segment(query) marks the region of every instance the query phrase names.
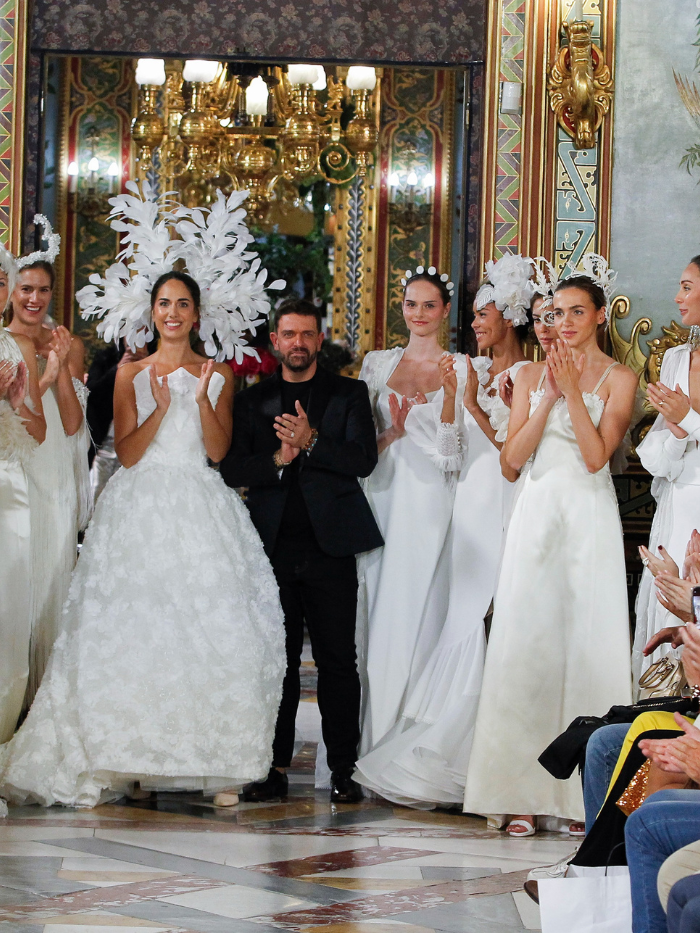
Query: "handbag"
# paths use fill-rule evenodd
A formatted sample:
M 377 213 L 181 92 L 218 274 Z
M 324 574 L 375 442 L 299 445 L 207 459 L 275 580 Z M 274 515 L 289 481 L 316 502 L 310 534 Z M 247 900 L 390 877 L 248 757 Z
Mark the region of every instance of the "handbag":
M 568 877 L 538 880 L 538 890 L 542 933 L 632 933 L 632 914 L 630 880 L 628 869 L 617 867 L 611 875 L 606 869 L 589 869 L 584 877 Z
M 639 678 L 640 698 L 645 699 L 656 697 L 682 696 L 683 692 L 688 686 L 688 684 L 680 659 L 666 655 L 652 664 Z

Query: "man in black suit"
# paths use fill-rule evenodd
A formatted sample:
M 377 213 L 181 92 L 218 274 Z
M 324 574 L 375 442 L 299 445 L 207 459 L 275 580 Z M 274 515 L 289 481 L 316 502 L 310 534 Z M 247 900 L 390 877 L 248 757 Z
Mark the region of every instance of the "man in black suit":
M 260 801 L 287 795 L 288 782 L 285 771 L 292 760 L 296 714 L 300 695 L 299 669 L 306 623 L 318 672 L 318 699 L 328 763 L 332 776 L 331 801 L 345 803 L 359 801 L 362 792 L 352 778 L 359 739 L 360 686 L 356 663 L 355 626 L 357 596 L 356 554 L 383 545 L 383 540 L 357 478 L 369 475 L 377 463 L 376 437 L 366 384 L 325 371 L 316 362 L 323 338 L 320 312 L 306 300 L 290 299 L 277 308 L 271 340 L 282 364 L 276 374 L 237 395 L 234 406 L 232 446 L 219 469 L 229 487 L 248 487 L 247 504 L 276 575 L 285 616 L 287 667 L 273 748 L 273 765 L 266 780 L 249 786 L 243 799 Z

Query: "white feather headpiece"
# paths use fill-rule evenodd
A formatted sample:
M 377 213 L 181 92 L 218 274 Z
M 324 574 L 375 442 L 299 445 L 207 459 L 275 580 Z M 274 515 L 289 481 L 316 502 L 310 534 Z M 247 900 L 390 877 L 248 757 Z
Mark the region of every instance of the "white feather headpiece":
M 540 256 L 530 260 L 534 269 L 534 293 L 545 298 L 541 308 L 546 308 L 552 304 L 553 295 L 559 283 L 559 276 L 553 264 L 544 257 Z
M 16 267 L 18 271 L 27 266 L 43 260 L 53 265 L 60 251 L 61 238 L 59 234 L 53 232 L 52 227 L 48 219 L 43 214 L 35 214 L 34 221 L 35 226 L 43 226 L 43 239 L 47 241 L 49 247 L 44 251 L 35 251 L 27 255 L 16 260 Z
M 9 304 L 16 283 L 17 269 L 17 263 L 16 259 L 12 253 L 4 247 L 0 245 L 0 269 L 6 274 L 8 282 L 7 299 L 4 308 L 0 309 L 0 328 L 2 328 L 2 322 L 1 315 Z
M 507 320 L 511 320 L 516 327 L 527 323 L 527 310 L 530 306 L 535 287 L 531 279 L 532 271 L 531 261 L 521 256 L 508 253 L 496 262 L 490 261 L 486 263 L 486 282 L 479 290 L 476 297 L 476 310 L 481 310 L 492 301 Z
M 267 271 L 260 269 L 260 261 L 256 254 L 245 249 L 254 241 L 244 221 L 245 211 L 241 206 L 248 192 L 234 191 L 227 199 L 220 190 L 211 209 L 184 207 L 171 199 L 172 192 L 158 198 L 146 180 L 140 186 L 130 181 L 125 185 L 131 193 L 112 198 L 111 227 L 122 234 L 124 247 L 103 277 L 96 274 L 90 276 L 90 284 L 76 294 L 83 318 L 100 317 L 97 332 L 107 342 L 124 338 L 132 350 L 153 339 L 153 327 L 150 303 L 151 292 L 157 279 L 178 264 L 197 282 L 201 291 L 200 332 L 207 354 L 219 361 L 235 356 L 240 363 L 245 355 L 257 355 L 254 348 L 246 346 L 245 333 L 253 331 L 270 314 L 270 304 L 264 290 L 284 288 L 284 280 L 278 280 L 266 285 Z
M 581 264 L 583 268 L 585 276 L 589 278 L 596 284 L 600 286 L 605 296 L 606 304 L 605 311 L 606 321 L 610 321 L 610 306 L 614 291 L 614 284 L 617 278 L 618 273 L 610 269 L 608 262 L 602 255 L 592 252 L 584 255 L 581 260 Z M 574 271 L 573 275 L 578 274 Z

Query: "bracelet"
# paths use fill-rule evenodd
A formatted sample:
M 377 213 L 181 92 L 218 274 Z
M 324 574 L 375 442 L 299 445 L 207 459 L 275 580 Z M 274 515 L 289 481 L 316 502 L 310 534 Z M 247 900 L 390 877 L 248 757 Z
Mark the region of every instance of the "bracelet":
M 302 450 L 309 454 L 311 453 L 318 439 L 318 432 L 316 428 L 312 428 L 310 438 L 302 448 Z
M 700 684 L 696 684 L 692 686 L 691 699 L 696 700 L 700 700 Z
M 273 459 L 275 467 L 279 470 L 283 469 L 286 466 L 293 461 L 285 461 L 282 456 L 281 450 L 276 450 L 273 455 Z

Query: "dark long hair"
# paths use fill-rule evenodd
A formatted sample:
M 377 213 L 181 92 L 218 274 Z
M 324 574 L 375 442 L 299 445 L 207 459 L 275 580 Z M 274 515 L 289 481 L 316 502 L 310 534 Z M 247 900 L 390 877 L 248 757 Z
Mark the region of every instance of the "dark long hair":
M 200 312 L 201 298 L 201 292 L 198 284 L 189 274 L 179 271 L 174 270 L 162 274 L 156 281 L 151 292 L 150 301 L 151 311 L 153 310 L 159 292 L 163 285 L 172 280 L 175 280 L 183 284 L 189 291 L 195 307 L 198 317 Z

